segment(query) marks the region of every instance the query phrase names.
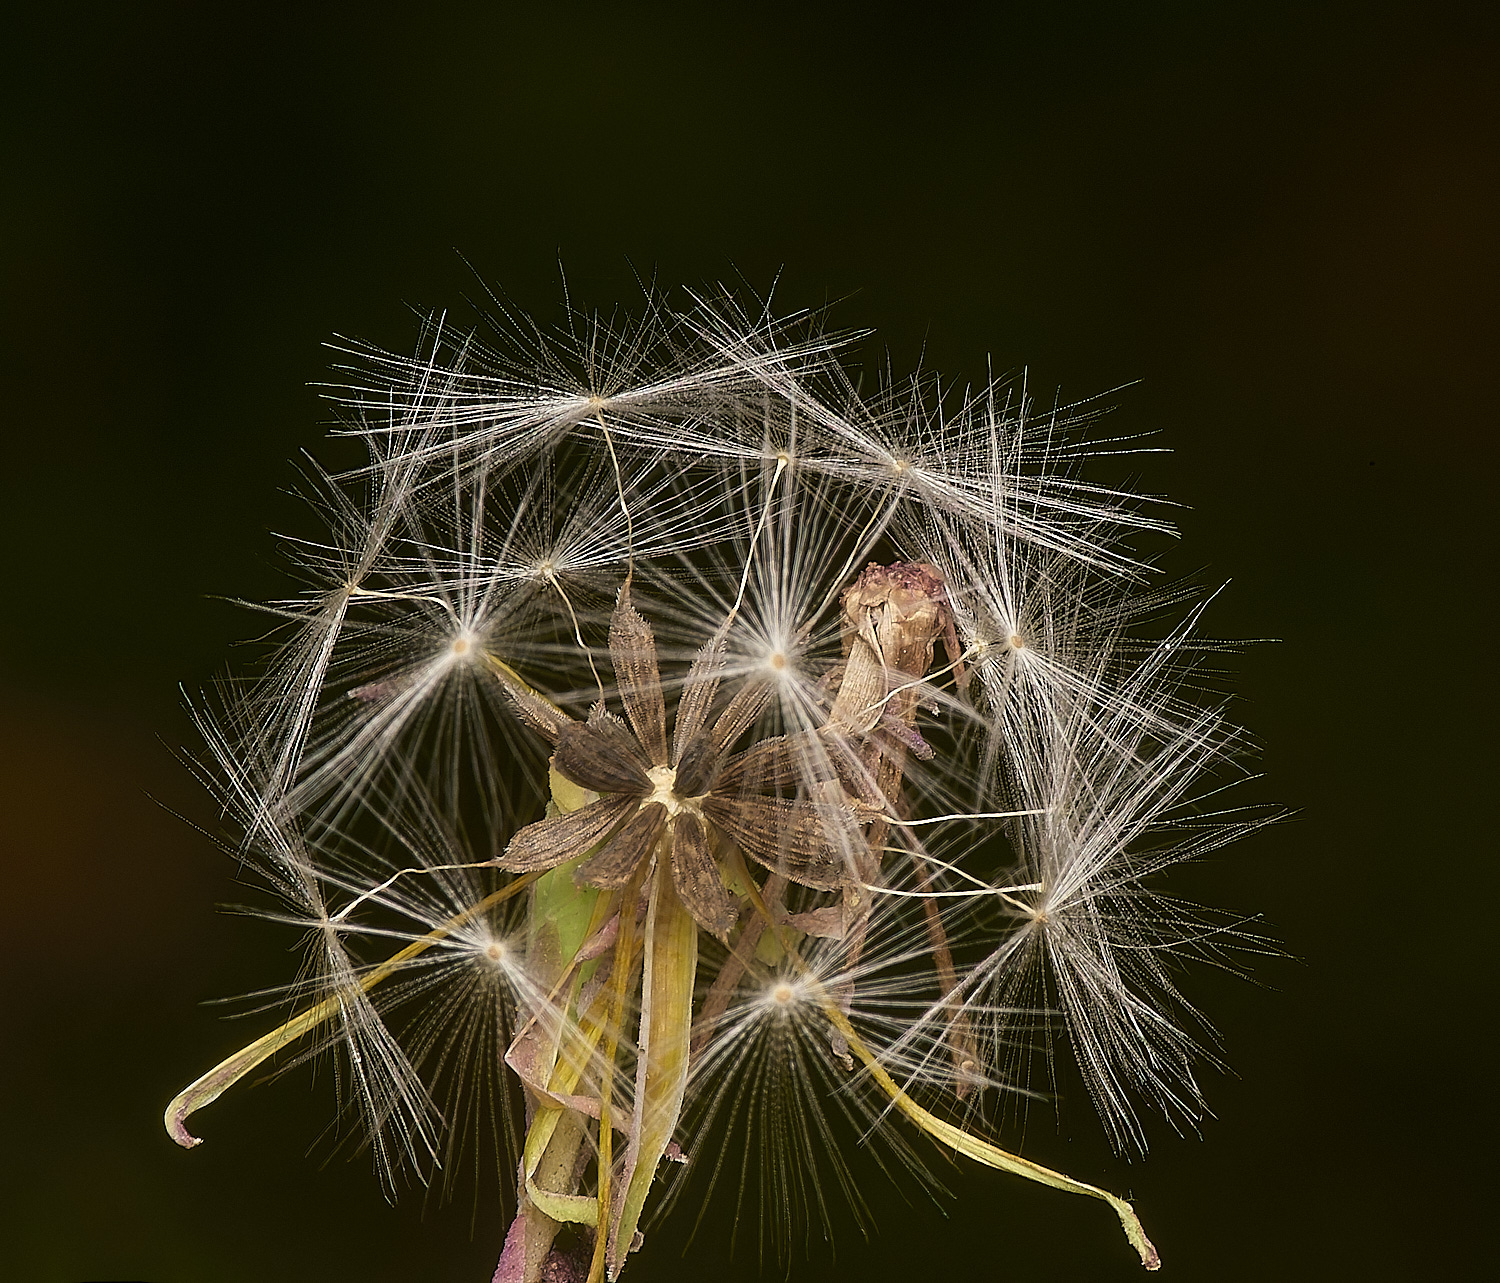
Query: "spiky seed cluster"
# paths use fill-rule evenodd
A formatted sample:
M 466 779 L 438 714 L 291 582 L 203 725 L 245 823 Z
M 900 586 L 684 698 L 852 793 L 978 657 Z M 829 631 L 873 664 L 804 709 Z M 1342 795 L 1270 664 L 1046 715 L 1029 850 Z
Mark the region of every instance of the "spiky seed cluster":
M 619 326 L 572 313 L 559 336 L 505 317 L 495 347 L 434 321 L 416 358 L 352 347 L 359 374 L 335 390 L 369 456 L 361 470 L 312 478 L 331 536 L 291 545 L 309 591 L 271 606 L 288 634 L 257 682 L 231 686 L 200 718 L 243 843 L 310 941 L 289 1024 L 213 1071 L 172 1103 L 168 1127 L 191 1145 L 183 1120 L 280 1045 L 303 1035 L 345 1053 L 341 1078 L 385 1173 L 452 1171 L 461 1153 L 504 1149 L 515 1082 L 523 1085 L 527 1125 L 516 1214 L 499 1278 L 539 1278 L 560 1221 L 591 1227 L 595 1274 L 622 1268 L 662 1157 L 698 1162 L 685 1128 L 749 1120 L 739 1157 L 710 1164 L 762 1195 L 762 1231 L 784 1246 L 793 1202 L 829 1222 L 826 1179 L 858 1199 L 834 1119 L 845 1114 L 882 1137 L 891 1170 L 926 1174 L 891 1111 L 955 1145 L 930 1110 L 945 1100 L 972 1125 L 991 1098 L 1043 1088 L 1029 1061 L 1061 1036 L 1077 1058 L 1113 1142 L 1143 1150 L 1141 1102 L 1189 1124 L 1203 1108 L 1193 1071 L 1207 1031 L 1178 996 L 1168 961 L 1215 938 L 1192 907 L 1161 898 L 1148 879 L 1246 828 L 1199 814 L 1188 839 L 1173 834 L 1240 739 L 1187 685 L 1195 610 L 1160 642 L 1142 641 L 1140 621 L 1185 597 L 1139 589 L 1147 574 L 1127 539 L 1165 526 L 1128 496 L 1084 481 L 1080 413 L 1034 414 L 1025 396 L 997 383 L 955 394 L 923 376 L 862 401 L 835 358 L 846 339 L 715 296 L 676 310 L 652 294 L 644 319 Z
M 683 687 L 669 754 L 666 730 L 666 706 L 654 640 L 648 625 L 631 604 L 627 586 L 611 619 L 610 655 L 631 729 L 599 707 L 585 724 L 559 714 L 543 716 L 540 728 L 555 744 L 553 768 L 574 784 L 602 795 L 577 811 L 539 820 L 514 835 L 499 863 L 512 873 L 551 868 L 588 850 L 597 851 L 573 874 L 577 883 L 615 890 L 627 884 L 643 862 L 655 853 L 665 832 L 675 891 L 701 928 L 722 939 L 738 917 L 738 906 L 719 873 L 713 847 L 726 842 L 804 886 L 833 891 L 841 885 L 842 863 L 828 837 L 841 811 L 809 800 L 767 796 L 754 787 L 775 777 L 777 761 L 794 754 L 796 746 L 774 739 L 726 759 L 728 749 L 761 714 L 771 695 L 764 683 L 744 686 L 709 726 L 705 721 L 722 678 L 721 648 L 712 641 L 697 656 Z

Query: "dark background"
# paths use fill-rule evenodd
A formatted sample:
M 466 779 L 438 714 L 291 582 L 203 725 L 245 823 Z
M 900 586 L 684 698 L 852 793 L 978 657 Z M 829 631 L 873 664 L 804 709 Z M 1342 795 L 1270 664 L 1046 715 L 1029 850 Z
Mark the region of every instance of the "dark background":
M 1219 1026 L 1233 1074 L 1206 1084 L 1217 1116 L 1185 1140 L 1160 1127 L 1148 1162 L 1111 1159 L 1081 1098 L 1027 1134 L 1027 1153 L 1132 1197 L 1177 1280 L 1439 1278 L 1478 1265 L 1482 1127 L 1494 1077 L 1481 1069 L 1494 994 L 1479 978 L 1494 936 L 1487 668 L 1492 561 L 1497 143 L 1497 31 L 1480 6 L 1261 3 L 908 7 L 900 18 L 813 6 L 568 7 L 552 22 L 523 7 L 39 5 L 12 27 L 3 106 L 4 625 L 0 667 L 0 836 L 3 840 L 0 1275 L 22 1281 L 488 1280 L 504 1230 L 496 1211 L 385 1204 L 367 1165 L 305 1156 L 332 1109 L 329 1084 L 303 1075 L 232 1094 L 197 1118 L 203 1148 L 181 1152 L 160 1131 L 161 1106 L 184 1083 L 259 1030 L 198 1004 L 288 977 L 282 936 L 212 908 L 238 896 L 229 862 L 167 807 L 211 823 L 212 810 L 170 751 L 193 740 L 175 687 L 202 688 L 259 621 L 209 594 L 267 597 L 284 590 L 269 529 L 310 527 L 283 488 L 332 416 L 315 391 L 335 331 L 409 350 L 419 308 L 454 306 L 492 282 L 546 322 L 558 319 L 560 253 L 577 302 L 634 305 L 634 268 L 672 286 L 743 276 L 789 309 L 839 299 L 834 322 L 876 328 L 899 369 L 925 362 L 958 378 L 1023 367 L 1040 401 L 1115 392 L 1110 430 L 1155 432 L 1174 452 L 1135 463 L 1145 487 L 1187 504 L 1167 568 L 1232 581 L 1206 621 L 1216 635 L 1282 638 L 1235 661 L 1240 717 L 1264 743 L 1266 777 L 1243 792 L 1297 812 L 1196 871 L 1183 885 L 1215 903 L 1258 912 L 1290 956 L 1258 964 L 1255 984 L 1202 973 L 1188 987 Z M 882 1231 L 793 1263 L 791 1278 L 1132 1279 L 1139 1269 L 1104 1207 L 969 1168 L 946 1215 L 872 1191 Z M 753 1250 L 730 1259 L 713 1221 L 684 1260 L 680 1225 L 656 1230 L 627 1279 L 755 1278 Z

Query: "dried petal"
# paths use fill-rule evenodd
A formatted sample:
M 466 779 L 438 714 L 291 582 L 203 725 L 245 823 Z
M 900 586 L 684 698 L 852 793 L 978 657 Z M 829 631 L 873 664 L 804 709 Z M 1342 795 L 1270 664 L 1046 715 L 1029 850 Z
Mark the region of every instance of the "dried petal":
M 701 733 L 691 741 L 681 756 L 676 768 L 675 789 L 681 797 L 698 797 L 708 791 L 718 773 L 720 759 L 708 734 Z
M 700 817 L 690 812 L 681 812 L 673 819 L 673 842 L 672 869 L 675 888 L 680 899 L 700 926 L 723 941 L 738 916 L 738 905 L 724 884 L 712 855 L 708 829 Z
M 618 602 L 611 618 L 609 642 L 612 662 L 621 697 L 631 724 L 652 765 L 665 766 L 668 760 L 664 698 L 661 685 L 656 648 L 651 627 L 630 603 L 628 582 L 620 591 Z
M 721 794 L 771 793 L 784 796 L 792 795 L 820 782 L 836 778 L 830 768 L 824 740 L 813 731 L 763 740 L 727 762 L 714 781 L 714 791 Z
M 859 837 L 847 814 L 836 808 L 778 798 L 754 796 L 726 797 L 711 795 L 704 801 L 704 812 L 719 830 L 759 863 L 800 884 L 824 890 L 839 889 L 846 880 L 842 846 L 853 848 Z
M 836 903 L 805 912 L 789 914 L 786 920 L 788 925 L 810 936 L 837 940 L 844 937 L 846 929 L 842 906 Z
M 667 818 L 666 807 L 657 801 L 641 808 L 604 849 L 580 867 L 575 874 L 576 883 L 614 889 L 625 885 L 642 860 L 650 854 L 662 832 Z
M 672 766 L 680 766 L 685 751 L 702 732 L 722 678 L 724 652 L 727 634 L 722 626 L 719 631 L 696 655 L 679 697 L 674 727 Z
M 637 803 L 633 797 L 610 796 L 602 798 L 576 811 L 545 818 L 523 828 L 515 834 L 498 861 L 499 867 L 515 873 L 551 868 L 564 860 L 582 855 L 605 838 L 631 811 Z
M 578 785 L 602 793 L 630 794 L 638 797 L 650 792 L 650 782 L 639 754 L 622 725 L 616 734 L 610 722 L 591 720 L 589 724 L 575 723 L 562 727 L 553 763 L 559 772 Z
M 716 752 L 721 753 L 730 748 L 757 720 L 770 702 L 773 692 L 769 682 L 753 682 L 740 689 L 713 724 L 710 737 Z
M 549 700 L 535 691 L 512 684 L 507 684 L 504 689 L 516 712 L 522 721 L 536 728 L 550 740 L 555 743 L 566 726 L 576 722 Z

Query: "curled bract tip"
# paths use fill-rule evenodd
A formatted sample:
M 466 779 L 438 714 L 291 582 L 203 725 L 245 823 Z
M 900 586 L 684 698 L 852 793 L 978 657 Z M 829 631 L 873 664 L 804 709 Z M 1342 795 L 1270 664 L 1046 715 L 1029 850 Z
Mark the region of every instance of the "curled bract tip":
M 1127 1203 L 1120 1215 L 1127 1237 L 1140 1256 L 1143 1267 L 1149 1271 L 1159 1270 L 1161 1263 L 1160 1256 L 1156 1248 L 1145 1235 L 1133 1211 Z
M 177 1144 L 186 1149 L 191 1149 L 203 1143 L 201 1138 L 193 1136 L 186 1128 L 185 1121 L 192 1109 L 184 1093 L 173 1099 L 169 1104 L 164 1114 L 164 1124 L 168 1135 Z

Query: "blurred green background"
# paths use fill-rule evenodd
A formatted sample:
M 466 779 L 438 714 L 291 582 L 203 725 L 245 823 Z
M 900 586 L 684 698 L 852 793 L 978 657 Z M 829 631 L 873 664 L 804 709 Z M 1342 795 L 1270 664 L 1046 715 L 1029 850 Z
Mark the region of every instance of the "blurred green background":
M 1234 661 L 1241 718 L 1264 743 L 1267 778 L 1242 791 L 1298 813 L 1180 879 L 1184 892 L 1262 914 L 1291 956 L 1260 964 L 1256 984 L 1200 973 L 1187 987 L 1219 1027 L 1234 1076 L 1208 1076 L 1215 1117 L 1186 1140 L 1161 1129 L 1148 1162 L 1112 1159 L 1080 1093 L 1032 1121 L 1027 1153 L 1133 1197 L 1173 1280 L 1441 1278 L 1477 1261 L 1479 1124 L 1493 1078 L 1480 1070 L 1494 842 L 1487 824 L 1482 606 L 1492 553 L 1497 169 L 1497 30 L 1488 5 L 1259 3 L 868 8 L 863 6 L 492 6 L 52 4 L 12 15 L 2 106 L 4 636 L 0 640 L 0 826 L 5 968 L 0 990 L 0 1277 L 31 1283 L 142 1279 L 159 1283 L 488 1281 L 505 1228 L 495 1208 L 386 1206 L 367 1164 L 306 1155 L 331 1113 L 331 1085 L 304 1074 L 229 1096 L 196 1119 L 202 1149 L 176 1150 L 158 1124 L 167 1097 L 261 1027 L 199 1004 L 289 977 L 284 936 L 212 908 L 240 898 L 231 863 L 174 811 L 212 828 L 213 810 L 172 754 L 193 741 L 176 687 L 203 688 L 261 622 L 212 594 L 261 598 L 284 591 L 270 529 L 313 529 L 283 488 L 333 416 L 316 391 L 335 332 L 409 350 L 419 309 L 465 306 L 489 282 L 546 323 L 558 319 L 560 255 L 577 303 L 633 306 L 637 270 L 670 286 L 742 277 L 789 309 L 839 299 L 833 322 L 879 330 L 865 356 L 968 378 L 1022 368 L 1041 402 L 1111 391 L 1110 431 L 1155 433 L 1173 451 L 1132 462 L 1143 486 L 1185 504 L 1167 568 L 1232 582 L 1207 616 L 1213 635 L 1283 638 Z M 986 1172 L 953 1169 L 947 1214 L 870 1186 L 882 1229 L 867 1243 L 854 1229 L 791 1267 L 791 1279 L 1132 1279 L 1139 1269 L 1106 1208 Z M 684 1225 L 655 1230 L 627 1280 L 758 1277 L 753 1247 L 729 1258 L 721 1217 L 683 1254 Z

